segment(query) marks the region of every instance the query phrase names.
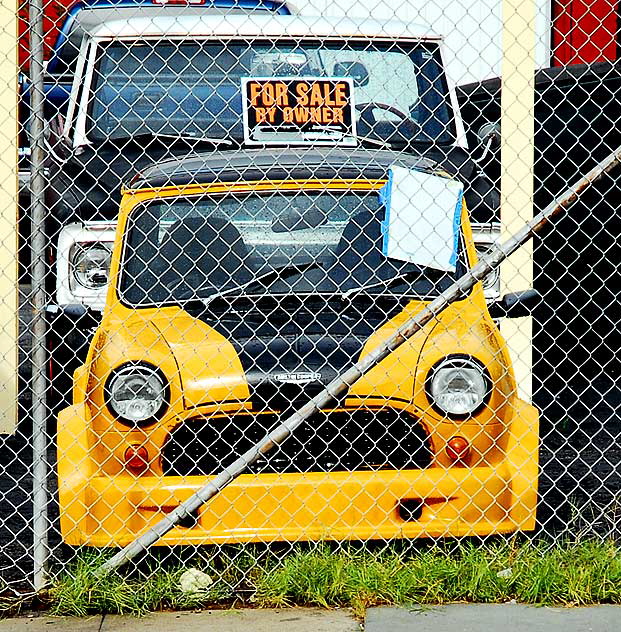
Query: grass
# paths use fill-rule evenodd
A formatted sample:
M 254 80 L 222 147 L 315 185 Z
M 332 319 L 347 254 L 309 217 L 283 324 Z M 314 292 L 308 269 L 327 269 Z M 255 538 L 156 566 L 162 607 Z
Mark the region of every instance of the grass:
M 223 589 L 224 582 L 220 581 L 209 590 L 194 594 L 183 593 L 180 588 L 180 579 L 187 566 L 177 566 L 168 568 L 168 564 L 152 562 L 138 572 L 126 574 L 114 573 L 97 580 L 93 574 L 103 560 L 102 555 L 87 551 L 79 554 L 76 560 L 54 584 L 48 594 L 51 613 L 58 615 L 85 616 L 96 613 L 106 613 L 143 615 L 150 611 L 190 609 L 203 606 L 208 600 L 211 604 L 234 597 L 229 589 Z
M 351 606 L 356 613 L 362 613 L 367 606 L 378 605 L 441 604 L 451 602 L 504 602 L 512 599 L 525 603 L 568 605 L 583 605 L 606 602 L 621 603 L 621 556 L 617 546 L 599 542 L 585 542 L 577 544 L 567 544 L 551 549 L 546 545 L 499 543 L 485 549 L 468 544 L 459 546 L 452 552 L 434 546 L 413 556 L 405 556 L 398 553 L 335 555 L 326 549 L 311 553 L 291 556 L 279 567 L 259 578 L 256 600 L 265 605 L 310 604 L 327 607 L 340 605 Z
M 424 545 L 416 551 L 401 549 L 397 543 L 375 552 L 357 545 L 299 545 L 283 557 L 262 555 L 257 563 L 252 548 L 239 546 L 218 558 L 188 560 L 184 565 L 153 561 L 128 573 L 115 573 L 96 581 L 92 574 L 103 558 L 91 552 L 81 552 L 73 565 L 60 576 L 49 593 L 51 611 L 55 614 L 82 616 L 93 613 L 142 614 L 153 610 L 198 608 L 241 600 L 259 607 L 302 605 L 350 607 L 361 617 L 366 607 L 377 605 L 443 604 L 450 602 L 503 602 L 511 600 L 529 604 L 584 605 L 600 603 L 621 603 L 621 548 L 612 542 L 584 541 L 557 545 L 498 541 L 484 546 L 467 543 L 444 545 Z M 204 592 L 188 595 L 179 588 L 180 575 L 190 567 L 205 571 L 216 581 Z

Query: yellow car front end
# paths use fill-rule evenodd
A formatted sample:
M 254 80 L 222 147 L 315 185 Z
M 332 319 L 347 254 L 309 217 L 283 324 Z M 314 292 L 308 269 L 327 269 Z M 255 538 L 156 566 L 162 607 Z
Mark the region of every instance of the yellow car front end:
M 285 228 L 272 219 L 270 253 L 289 248 L 282 234 L 304 243 L 305 253 L 331 250 L 315 244 L 334 228 L 330 265 L 317 268 L 307 260 L 288 273 L 297 280 L 274 279 L 278 290 L 270 294 L 271 276 L 259 292 L 251 275 L 232 285 L 236 293 L 221 291 L 231 283 L 190 282 L 189 268 L 173 279 L 156 254 L 132 275 L 168 276 L 162 294 L 154 301 L 147 297 L 159 281 L 147 278 L 138 292 L 126 277 L 132 248 L 144 248 L 149 239 L 162 248 L 168 237 L 205 199 L 224 209 L 229 200 L 257 200 L 271 195 L 270 209 L 300 191 L 320 207 L 315 194 L 377 196 L 386 179 L 289 179 L 183 184 L 126 191 L 122 203 L 106 307 L 86 362 L 74 375 L 74 404 L 60 413 L 58 434 L 61 525 L 64 541 L 72 545 L 117 546 L 129 543 L 180 504 L 336 374 L 370 352 L 427 304 L 436 286 L 449 281 L 433 273 L 418 297 L 414 285 L 375 296 L 345 296 L 347 285 L 336 288 L 331 268 L 351 260 L 339 247 L 358 208 L 347 216 L 345 203 L 319 221 L 306 209 L 306 224 L 281 212 Z M 533 529 L 535 521 L 537 470 L 537 411 L 518 397 L 507 347 L 488 311 L 480 283 L 364 376 L 333 409 L 323 411 L 192 516 L 166 533 L 160 545 L 284 540 L 398 538 L 478 535 Z M 476 255 L 464 205 L 460 229 L 462 268 L 474 264 Z M 244 217 L 235 225 L 252 254 L 260 221 Z M 178 257 L 166 256 L 173 268 L 192 248 L 180 246 Z M 157 204 L 156 220 L 139 224 Z M 182 202 L 185 210 L 172 212 Z

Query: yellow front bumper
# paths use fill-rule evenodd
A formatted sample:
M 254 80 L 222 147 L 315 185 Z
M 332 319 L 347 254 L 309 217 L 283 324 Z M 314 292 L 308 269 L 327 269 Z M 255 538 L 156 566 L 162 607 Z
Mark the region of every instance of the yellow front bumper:
M 202 508 L 195 524 L 175 527 L 158 542 L 163 545 L 286 540 L 342 539 L 378 539 L 478 535 L 534 529 L 537 488 L 537 410 L 520 401 L 512 420 L 505 458 L 493 466 L 443 468 L 434 466 L 421 470 L 396 471 L 242 475 Z M 77 405 L 62 412 L 59 421 L 59 486 L 62 534 L 65 542 L 72 545 L 124 546 L 155 524 L 208 481 L 208 477 L 103 476 L 94 467 L 89 455 L 89 425 L 83 406 Z

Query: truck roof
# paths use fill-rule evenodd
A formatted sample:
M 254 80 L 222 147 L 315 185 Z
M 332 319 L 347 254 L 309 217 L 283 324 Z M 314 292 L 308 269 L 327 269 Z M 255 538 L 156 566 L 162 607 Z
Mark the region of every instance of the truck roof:
M 368 38 L 393 40 L 422 40 L 437 41 L 442 38 L 425 27 L 407 22 L 341 18 L 337 17 L 323 17 L 264 14 L 206 15 L 204 11 L 183 14 L 178 16 L 134 17 L 124 20 L 115 20 L 98 25 L 90 30 L 91 36 L 99 38 L 113 38 L 204 37 L 208 36 L 245 38 L 264 37 L 270 38 L 285 37 L 293 37 L 297 39 L 320 38 L 348 39 L 355 38 Z
M 215 2 L 203 5 L 173 5 L 150 3 L 137 1 L 133 3 L 95 3 L 86 6 L 75 12 L 73 29 L 77 31 L 91 31 L 97 26 L 114 21 L 123 21 L 135 18 L 152 19 L 158 17 L 166 17 L 174 19 L 180 16 L 207 15 L 227 15 L 277 11 L 282 8 L 282 4 L 274 3 L 266 4 L 260 1 L 249 3 L 235 4 Z
M 79 3 L 70 9 L 60 29 L 49 63 L 48 72 L 57 73 L 62 60 L 67 65 L 69 57 L 76 57 L 84 34 L 95 30 L 99 26 L 112 21 L 123 21 L 134 18 L 152 19 L 156 17 L 167 17 L 175 19 L 180 16 L 209 15 L 254 14 L 265 11 L 288 15 L 289 10 L 282 1 L 274 0 L 210 0 L 201 5 L 195 4 L 176 5 L 156 2 L 152 0 L 88 0 Z
M 164 161 L 150 166 L 136 176 L 129 186 L 131 190 L 216 182 L 299 179 L 354 179 L 358 178 L 373 179 L 385 178 L 391 165 L 427 170 L 437 166 L 434 161 L 419 156 L 384 150 L 348 149 L 331 147 L 322 149 L 312 148 L 271 148 L 252 150 L 232 150 L 221 152 L 208 152 Z

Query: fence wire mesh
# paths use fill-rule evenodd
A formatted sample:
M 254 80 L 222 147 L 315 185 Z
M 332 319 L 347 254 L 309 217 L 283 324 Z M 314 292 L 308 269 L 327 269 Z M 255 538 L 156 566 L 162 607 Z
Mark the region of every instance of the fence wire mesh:
M 81 3 L 43 3 L 45 163 L 38 168 L 45 181 L 45 251 L 32 256 L 32 181 L 29 138 L 32 66 L 28 4 L 19 6 L 19 249 L 19 392 L 17 429 L 0 438 L 0 587 L 10 595 L 31 589 L 35 572 L 33 514 L 47 510 L 48 573 L 53 580 L 80 554 L 80 547 L 124 547 L 154 525 L 359 359 L 364 358 L 464 273 L 532 209 L 501 206 L 501 183 L 517 166 L 501 162 L 499 125 L 513 110 L 501 107 L 501 1 L 412 3 L 286 3 L 257 0 L 170 1 L 94 0 Z M 197 554 L 226 580 L 226 567 L 249 573 L 267 558 L 281 560 L 300 542 L 369 542 L 368 546 L 472 536 L 548 538 L 620 538 L 619 477 L 619 170 L 615 169 L 583 196 L 518 265 L 507 262 L 354 384 L 336 404 L 316 415 L 216 497 L 185 517 L 159 541 L 157 556 L 175 563 Z M 534 94 L 534 212 L 541 210 L 621 142 L 615 6 L 593 3 L 598 29 L 572 14 L 571 3 L 536 2 L 535 76 L 521 77 Z M 46 293 L 46 424 L 33 432 L 32 319 L 35 292 Z M 33 444 L 43 440 L 49 472 L 45 508 L 33 506 Z M 35 263 L 45 266 L 45 282 L 32 281 Z M 15 175 L 15 164 L 5 155 L 2 168 Z

